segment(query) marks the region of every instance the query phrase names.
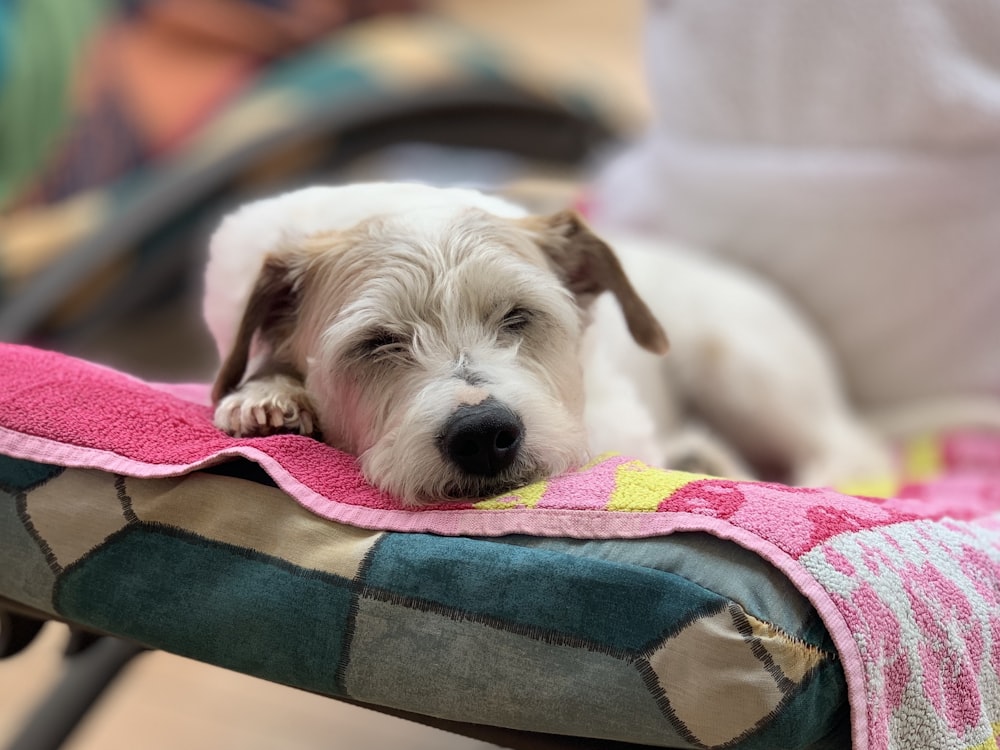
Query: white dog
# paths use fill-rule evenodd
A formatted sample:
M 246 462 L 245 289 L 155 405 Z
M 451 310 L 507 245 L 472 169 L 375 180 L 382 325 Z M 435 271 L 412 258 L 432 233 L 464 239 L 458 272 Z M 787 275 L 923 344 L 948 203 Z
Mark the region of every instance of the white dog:
M 247 205 L 225 219 L 211 241 L 203 311 L 223 361 L 213 392 L 216 425 L 234 435 L 249 436 L 284 431 L 321 434 L 325 442 L 356 455 L 370 482 L 408 502 L 492 495 L 580 465 L 595 451 L 618 450 L 652 463 L 743 476 L 745 463 L 780 468 L 796 483 L 827 484 L 848 477 L 880 473 L 889 466 L 886 448 L 850 413 L 829 356 L 795 313 L 758 280 L 674 248 L 629 239 L 613 243 L 620 258 L 571 211 L 539 218 L 503 200 L 468 190 L 385 183 L 304 189 Z M 668 341 L 656 319 L 670 328 L 674 352 L 664 359 Z

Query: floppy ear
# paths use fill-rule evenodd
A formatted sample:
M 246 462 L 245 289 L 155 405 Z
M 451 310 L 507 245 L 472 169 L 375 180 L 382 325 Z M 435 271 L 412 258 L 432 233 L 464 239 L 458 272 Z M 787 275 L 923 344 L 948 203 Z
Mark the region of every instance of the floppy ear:
M 239 385 L 245 375 L 252 341 L 255 334 L 272 341 L 283 334 L 294 321 L 298 309 L 301 284 L 290 257 L 283 255 L 272 255 L 266 257 L 246 304 L 233 346 L 221 366 L 212 389 L 212 400 L 216 403 Z
M 634 290 L 614 252 L 605 242 L 595 235 L 575 211 L 567 210 L 546 217 L 534 218 L 543 225 L 541 247 L 581 307 L 586 307 L 602 292 L 609 291 L 615 296 L 622 310 L 631 335 L 640 346 L 656 354 L 665 354 L 669 347 L 667 336 L 647 306 Z

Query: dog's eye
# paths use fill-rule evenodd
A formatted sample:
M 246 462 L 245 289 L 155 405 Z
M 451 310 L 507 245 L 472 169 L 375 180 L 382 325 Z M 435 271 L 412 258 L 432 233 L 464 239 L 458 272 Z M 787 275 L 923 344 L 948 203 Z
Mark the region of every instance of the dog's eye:
M 359 343 L 358 350 L 363 356 L 371 358 L 381 358 L 396 355 L 405 355 L 408 351 L 408 339 L 403 335 L 387 329 L 378 329 L 373 331 Z
M 520 333 L 524 331 L 531 322 L 532 318 L 531 312 L 523 308 L 515 307 L 508 312 L 502 319 L 500 327 L 503 332 L 510 333 Z

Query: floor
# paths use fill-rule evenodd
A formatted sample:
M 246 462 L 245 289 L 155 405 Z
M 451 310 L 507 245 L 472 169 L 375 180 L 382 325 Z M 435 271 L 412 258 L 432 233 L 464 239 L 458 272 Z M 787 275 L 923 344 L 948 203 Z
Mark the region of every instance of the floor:
M 411 750 L 477 750 L 491 746 L 163 653 L 150 653 L 138 658 L 105 697 L 70 741 L 66 750 L 155 750 L 171 748 L 281 748 L 285 750 L 395 748 Z M 436 0 L 444 11 L 516 46 L 525 62 L 544 70 L 585 68 L 619 97 L 624 120 L 639 123 L 646 114 L 638 43 L 642 0 L 551 0 L 544 4 L 529 0 L 469 4 L 466 0 Z M 97 341 L 84 354 L 129 369 L 143 376 L 165 378 L 198 376 L 212 355 L 204 335 L 185 341 L 185 332 L 197 329 L 196 313 L 187 308 L 155 313 L 164 319 L 143 320 L 116 337 L 115 346 Z M 6 746 L 31 708 L 60 672 L 60 651 L 68 633 L 61 625 L 50 625 L 26 652 L 0 663 L 0 747 Z M 188 350 L 185 367 L 179 367 L 172 352 Z M 149 347 L 150 327 L 159 331 L 155 346 Z
M 136 658 L 66 745 L 64 750 L 171 750 L 175 748 L 238 748 L 242 750 L 282 750 L 406 748 L 410 750 L 484 750 L 493 746 L 247 676 L 212 667 L 161 652 L 151 652 Z M 32 648 L 0 666 L 0 747 L 10 739 L 20 717 L 41 697 L 45 688 L 60 672 L 60 651 L 69 633 L 62 625 L 49 624 Z

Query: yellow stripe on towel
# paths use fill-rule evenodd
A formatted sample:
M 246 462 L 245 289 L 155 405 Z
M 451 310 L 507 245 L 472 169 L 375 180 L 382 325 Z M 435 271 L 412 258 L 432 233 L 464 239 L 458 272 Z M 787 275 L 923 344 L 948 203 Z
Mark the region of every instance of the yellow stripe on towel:
M 652 468 L 639 461 L 631 461 L 618 466 L 616 474 L 616 484 L 605 510 L 616 511 L 647 512 L 656 511 L 661 502 L 685 486 L 699 480 L 712 478 L 706 475 Z

